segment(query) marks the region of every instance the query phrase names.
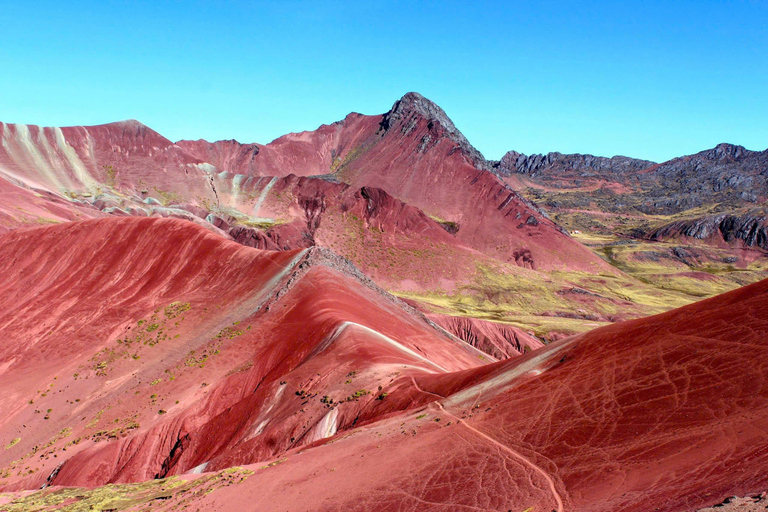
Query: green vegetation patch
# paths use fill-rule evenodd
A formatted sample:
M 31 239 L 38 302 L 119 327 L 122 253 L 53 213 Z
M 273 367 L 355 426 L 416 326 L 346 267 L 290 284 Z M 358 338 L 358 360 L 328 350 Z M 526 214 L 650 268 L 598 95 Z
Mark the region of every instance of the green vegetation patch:
M 239 467 L 233 467 L 211 475 L 191 480 L 183 480 L 177 477 L 130 484 L 111 484 L 93 489 L 75 488 L 51 488 L 38 491 L 29 495 L 16 498 L 3 506 L 3 510 L 9 512 L 27 512 L 33 510 L 65 510 L 71 512 L 102 511 L 111 511 L 116 512 L 132 510 L 146 510 L 153 505 L 161 503 L 172 510 L 181 510 L 193 507 L 196 501 L 219 489 L 243 483 L 254 471 Z

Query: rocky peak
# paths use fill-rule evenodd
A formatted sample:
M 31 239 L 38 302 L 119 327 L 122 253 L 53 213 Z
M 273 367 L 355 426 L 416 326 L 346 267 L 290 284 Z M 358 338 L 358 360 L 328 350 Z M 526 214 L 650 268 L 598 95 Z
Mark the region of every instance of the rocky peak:
M 436 124 L 442 129 L 443 134 L 455 142 L 472 164 L 481 169 L 490 170 L 490 165 L 479 151 L 471 145 L 465 136 L 458 130 L 442 108 L 417 92 L 409 92 L 396 102 L 390 110 L 382 116 L 381 129 L 388 133 L 393 127 L 406 124 L 404 133 L 408 133 L 411 128 L 412 121 L 416 118 L 422 118 L 428 121 L 430 130 L 437 130 Z
M 713 159 L 737 159 L 750 152 L 743 147 L 743 146 L 726 143 L 721 143 L 708 152 L 707 156 Z
M 137 120 L 133 119 L 127 119 L 129 120 L 124 120 L 106 124 L 105 126 L 109 126 L 119 128 L 123 130 L 129 132 L 136 132 L 136 133 L 149 131 L 154 132 L 155 131 L 144 124 Z
M 502 169 L 508 171 L 512 171 L 517 169 L 520 163 L 521 163 L 527 158 L 525 154 L 513 150 L 507 152 L 501 159 L 497 165 Z
M 447 132 L 458 132 L 454 124 L 443 110 L 435 103 L 416 92 L 409 92 L 403 96 L 400 100 L 396 101 L 391 110 L 385 116 L 386 124 L 393 125 L 396 121 L 410 116 L 416 114 L 430 121 L 439 122 Z

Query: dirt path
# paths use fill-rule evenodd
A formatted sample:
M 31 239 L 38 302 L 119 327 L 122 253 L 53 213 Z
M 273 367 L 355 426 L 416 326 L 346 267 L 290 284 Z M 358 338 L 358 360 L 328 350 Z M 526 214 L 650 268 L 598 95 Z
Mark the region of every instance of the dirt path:
M 474 427 L 445 409 L 439 401 L 436 401 L 435 404 L 441 411 L 454 419 L 458 424 L 463 426 L 511 455 L 518 460 L 538 473 L 547 481 L 554 499 L 557 504 L 557 512 L 563 512 L 564 508 L 562 499 L 557 490 L 553 480 L 544 470 L 529 460 L 506 445 L 500 442 Z

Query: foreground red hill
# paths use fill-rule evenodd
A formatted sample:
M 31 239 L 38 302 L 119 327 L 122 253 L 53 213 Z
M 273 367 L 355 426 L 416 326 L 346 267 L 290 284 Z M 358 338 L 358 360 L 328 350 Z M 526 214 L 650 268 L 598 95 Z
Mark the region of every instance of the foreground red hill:
M 477 351 L 428 325 L 417 313 L 381 293 L 342 261 L 319 251 L 271 253 L 241 247 L 179 220 L 108 219 L 13 232 L 3 238 L 0 255 L 4 270 L 3 293 L 2 409 L 9 412 L 0 427 L 6 448 L 1 455 L 3 489 L 35 489 L 46 483 L 54 488 L 30 495 L 5 495 L 8 510 L 26 510 L 38 499 L 57 507 L 77 502 L 121 510 L 152 502 L 152 509 L 241 510 L 485 510 L 668 511 L 693 510 L 721 502 L 724 497 L 765 490 L 768 461 L 768 280 L 657 316 L 613 325 L 555 343 L 516 359 L 482 366 Z M 59 487 L 142 481 L 175 475 L 182 478 L 86 491 Z
M 537 354 L 467 372 L 419 377 L 414 382 L 435 401 L 421 409 L 362 427 L 351 435 L 306 451 L 289 453 L 279 465 L 253 466 L 254 474 L 230 491 L 221 491 L 193 503 L 204 510 L 250 505 L 260 510 L 302 510 L 312 503 L 320 510 L 556 510 L 603 511 L 692 510 L 720 502 L 726 497 L 764 490 L 768 458 L 768 386 L 766 382 L 768 354 L 768 282 L 763 282 L 662 315 L 612 326 L 557 343 Z
M 474 368 L 490 357 L 434 327 L 412 309 L 380 290 L 344 260 L 321 250 L 266 252 L 244 247 L 187 222 L 173 219 L 110 218 L 16 231 L 4 236 L 0 245 L 0 330 L 4 343 L 0 348 L 1 436 L 7 449 L 0 451 L 0 486 L 6 489 L 37 488 L 44 484 L 86 485 L 143 480 L 203 469 L 213 470 L 272 457 L 391 412 L 396 403 L 382 395 L 381 388 L 397 378 L 410 383 L 410 376 Z

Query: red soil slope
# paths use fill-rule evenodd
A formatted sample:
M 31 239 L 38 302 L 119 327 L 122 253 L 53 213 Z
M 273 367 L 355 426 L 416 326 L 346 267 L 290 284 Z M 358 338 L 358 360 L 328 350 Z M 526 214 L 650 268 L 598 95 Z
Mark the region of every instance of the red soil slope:
M 678 511 L 713 505 L 726 497 L 764 490 L 768 453 L 768 386 L 765 381 L 768 352 L 768 280 L 655 317 L 621 323 L 565 340 L 517 359 L 480 366 L 476 351 L 432 329 L 414 312 L 377 290 L 341 261 L 324 252 L 262 252 L 231 243 L 177 219 L 107 219 L 17 231 L 3 236 L 0 331 L 7 342 L 0 351 L 0 408 L 8 412 L 0 425 L 3 442 L 1 481 L 4 489 L 34 489 L 47 481 L 57 485 L 89 485 L 216 470 L 243 463 L 254 473 L 233 488 L 167 497 L 152 508 L 171 510 L 183 503 L 199 510 L 477 510 Z
M 179 141 L 177 145 L 192 155 L 216 166 L 219 170 L 234 174 L 284 177 L 289 175 L 304 176 L 327 174 L 336 168 L 349 153 L 376 130 L 377 122 L 375 117 L 352 113 L 343 120 L 329 125 L 322 125 L 317 130 L 292 133 L 282 136 L 266 145 L 258 144 L 241 144 L 235 141 L 220 141 L 211 143 L 204 140 L 190 141 L 185 140 Z
M 658 316 L 605 327 L 551 347 L 548 362 L 526 375 L 509 380 L 527 362 L 515 363 L 491 387 L 466 390 L 446 403 L 458 408 L 476 399 L 481 389 L 480 410 L 492 409 L 469 422 L 506 445 L 526 451 L 535 462 L 552 466 L 552 474 L 562 481 L 573 510 L 684 510 L 711 504 L 726 496 L 764 489 L 768 457 L 768 392 L 765 363 L 768 350 L 768 281 L 762 282 Z
M 458 131 L 440 108 L 417 94 L 410 93 L 395 104 L 392 110 L 380 118 L 378 131 L 359 146 L 338 171 L 345 181 L 357 186 L 368 185 L 382 188 L 396 197 L 443 219 L 457 223 L 457 237 L 471 247 L 499 259 L 542 270 L 563 269 L 614 272 L 610 267 L 588 250 L 560 231 L 558 227 L 508 187 L 496 176 L 484 168 L 482 158 Z
M 451 287 L 473 275 L 477 263 L 489 262 L 490 258 L 463 243 L 441 225 L 418 209 L 399 200 L 380 189 L 371 187 L 354 188 L 344 184 L 319 179 L 291 176 L 274 180 L 271 187 L 272 196 L 261 203 L 259 214 L 272 219 L 293 219 L 289 222 L 281 221 L 265 230 L 239 224 L 237 219 L 229 217 L 217 221 L 217 225 L 228 232 L 239 243 L 258 248 L 274 250 L 286 250 L 317 245 L 328 248 L 353 261 L 368 275 L 384 286 L 401 289 Z
M 10 230 L 33 225 L 47 224 L 98 217 L 105 215 L 94 207 L 76 203 L 67 200 L 46 190 L 35 190 L 26 186 L 21 182 L 14 182 L 0 176 L 0 235 Z
M 191 498 L 178 495 L 157 509 L 171 509 L 181 502 L 200 510 L 244 509 L 263 510 L 484 510 L 669 511 L 692 510 L 721 502 L 726 497 L 764 490 L 768 458 L 768 387 L 765 382 L 768 350 L 768 280 L 669 313 L 603 328 L 556 344 L 528 356 L 467 371 L 400 376 L 384 389 L 393 404 L 427 405 L 371 423 L 312 447 L 286 452 L 279 460 L 247 467 L 255 473 L 234 487 Z
M 214 198 L 208 171 L 212 171 L 213 167 L 190 155 L 161 135 L 138 122 L 132 120 L 103 125 L 86 127 L 46 128 L 28 125 L 0 123 L 0 135 L 3 143 L 0 149 L 0 171 L 36 188 L 46 188 L 55 193 L 74 192 L 96 194 L 111 188 L 128 191 L 152 191 L 154 196 L 164 193 L 187 197 Z
M 90 127 L 44 128 L 33 126 L 0 124 L 0 173 L 35 187 L 97 203 L 102 210 L 119 208 L 125 213 L 170 215 L 150 205 L 171 206 L 207 216 L 199 210 L 225 212 L 234 208 L 247 216 L 266 217 L 263 205 L 286 200 L 273 189 L 277 177 L 330 175 L 358 190 L 364 187 L 377 188 L 441 221 L 461 244 L 496 259 L 530 268 L 616 273 L 615 269 L 570 237 L 490 171 L 490 166 L 462 135 L 439 107 L 417 94 L 409 93 L 396 103 L 390 112 L 377 116 L 350 114 L 343 120 L 312 131 L 285 135 L 266 145 L 231 142 L 181 141 L 175 144 L 135 120 Z M 280 220 L 294 222 L 300 213 Z
M 133 481 L 186 472 L 198 466 L 215 469 L 271 457 L 344 430 L 367 417 L 386 415 L 394 404 L 376 391 L 396 376 L 441 373 L 475 367 L 482 363 L 479 351 L 434 329 L 420 316 L 353 272 L 347 263 L 326 252 L 310 251 L 263 252 L 230 242 L 188 222 L 171 219 L 108 218 L 11 232 L 3 237 L 0 251 L 1 285 L 0 331 L 5 342 L 0 348 L 1 436 L 8 448 L 0 452 L 0 484 L 4 489 L 36 488 L 48 480 L 64 485 Z

